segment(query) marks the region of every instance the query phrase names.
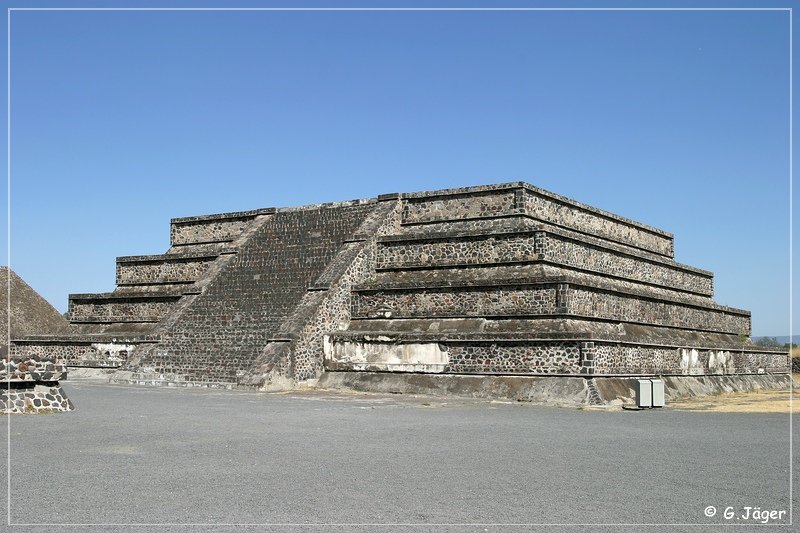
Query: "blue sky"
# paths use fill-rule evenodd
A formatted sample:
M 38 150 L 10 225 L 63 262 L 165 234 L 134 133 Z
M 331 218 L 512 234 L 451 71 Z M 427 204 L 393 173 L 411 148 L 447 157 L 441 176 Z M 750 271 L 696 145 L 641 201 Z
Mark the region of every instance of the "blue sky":
M 370 197 L 381 193 L 423 190 L 521 180 L 674 233 L 677 261 L 714 271 L 717 302 L 753 311 L 753 335 L 789 334 L 789 273 L 788 12 L 94 12 L 16 11 L 12 13 L 11 267 L 57 308 L 65 311 L 68 293 L 112 291 L 115 256 L 163 253 L 168 247 L 168 222 L 173 217 Z M 106 3 L 102 5 L 170 6 L 176 3 Z

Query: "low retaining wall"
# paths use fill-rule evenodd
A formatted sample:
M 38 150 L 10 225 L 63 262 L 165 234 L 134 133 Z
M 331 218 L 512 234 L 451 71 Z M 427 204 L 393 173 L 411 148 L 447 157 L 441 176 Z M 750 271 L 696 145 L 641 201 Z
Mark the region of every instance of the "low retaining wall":
M 346 389 L 369 392 L 414 394 L 512 400 L 555 405 L 609 405 L 633 402 L 635 378 L 607 377 L 582 378 L 578 377 L 480 376 L 451 374 L 402 374 L 371 372 L 325 372 L 317 384 L 319 388 Z M 768 389 L 784 389 L 789 387 L 791 377 L 785 374 L 779 375 L 759 375 L 707 376 L 658 376 L 665 381 L 665 394 L 667 401 L 688 397 L 703 396 L 724 393 Z
M 0 389 L 0 410 L 5 414 L 18 414 L 57 411 L 73 411 L 73 405 L 57 382 L 41 382 L 37 383 L 27 382 L 10 382 Z

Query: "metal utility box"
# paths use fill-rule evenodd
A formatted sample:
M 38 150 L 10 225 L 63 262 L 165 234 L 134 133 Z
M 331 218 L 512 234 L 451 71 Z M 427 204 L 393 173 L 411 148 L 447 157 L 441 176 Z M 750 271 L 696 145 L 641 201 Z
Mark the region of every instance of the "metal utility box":
M 636 406 L 640 408 L 648 408 L 652 407 L 652 384 L 650 380 L 640 379 L 635 381 L 635 396 Z
M 652 387 L 652 407 L 665 407 L 665 390 L 664 381 L 660 379 L 651 379 Z

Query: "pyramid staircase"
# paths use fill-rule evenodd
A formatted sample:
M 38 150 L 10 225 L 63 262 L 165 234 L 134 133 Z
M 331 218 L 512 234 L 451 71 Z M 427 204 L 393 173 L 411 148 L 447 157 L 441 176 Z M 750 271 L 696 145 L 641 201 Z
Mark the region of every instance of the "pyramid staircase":
M 251 211 L 172 219 L 170 233 L 171 246 L 165 254 L 119 257 L 116 262 L 116 288 L 112 293 L 70 294 L 68 332 L 56 335 L 27 336 L 11 340 L 11 351 L 18 357 L 45 357 L 66 363 L 72 373 L 110 373 L 113 382 L 230 387 L 241 385 L 264 388 L 293 386 L 294 382 L 317 378 L 322 370 L 322 332 L 344 328 L 349 317 L 350 285 L 366 280 L 373 257 L 375 235 L 387 221 L 393 222 L 396 203 L 373 199 L 289 208 L 270 208 Z

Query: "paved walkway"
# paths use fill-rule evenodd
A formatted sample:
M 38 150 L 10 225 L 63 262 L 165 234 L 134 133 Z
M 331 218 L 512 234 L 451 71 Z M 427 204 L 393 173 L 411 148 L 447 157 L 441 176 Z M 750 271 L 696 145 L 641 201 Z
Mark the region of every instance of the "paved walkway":
M 2 420 L 11 422 L 11 523 L 153 524 L 152 530 L 164 530 L 159 524 L 307 524 L 311 526 L 275 526 L 273 530 L 310 531 L 400 531 L 398 526 L 324 526 L 318 524 L 429 524 L 404 528 L 409 531 L 482 531 L 531 530 L 521 527 L 482 525 L 448 528 L 431 524 L 590 523 L 755 524 L 753 508 L 745 519 L 746 507 L 777 511 L 789 509 L 789 415 L 780 413 L 727 413 L 662 410 L 643 412 L 561 409 L 522 404 L 403 396 L 323 393 L 266 394 L 198 389 L 143 388 L 69 381 L 63 385 L 77 407 L 75 412 L 36 416 L 18 415 Z M 709 505 L 718 509 L 714 518 L 703 516 Z M 740 518 L 724 519 L 727 506 Z M 693 531 L 711 530 L 688 526 L 669 529 Z M 175 526 L 180 531 L 204 529 Z

